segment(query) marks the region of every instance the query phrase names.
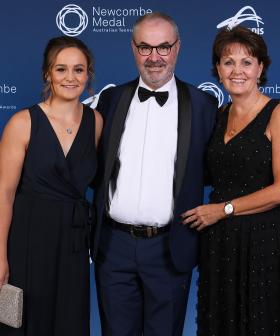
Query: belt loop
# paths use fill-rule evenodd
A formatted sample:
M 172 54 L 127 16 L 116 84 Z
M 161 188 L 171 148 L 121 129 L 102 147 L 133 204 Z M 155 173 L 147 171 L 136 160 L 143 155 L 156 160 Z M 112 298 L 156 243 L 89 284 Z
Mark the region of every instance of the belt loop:
M 130 228 L 130 233 L 133 238 L 135 239 L 139 238 L 134 234 L 134 228 L 132 225 Z
M 151 227 L 147 227 L 146 231 L 147 229 L 147 234 L 148 238 L 152 237 L 153 233 L 153 231 Z

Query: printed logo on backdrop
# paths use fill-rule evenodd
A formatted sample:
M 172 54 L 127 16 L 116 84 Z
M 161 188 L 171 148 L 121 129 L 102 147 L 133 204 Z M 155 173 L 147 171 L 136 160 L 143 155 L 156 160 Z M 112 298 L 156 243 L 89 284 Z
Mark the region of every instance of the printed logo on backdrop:
M 97 5 L 92 7 L 91 13 L 87 13 L 80 7 L 74 4 L 70 4 L 63 7 L 58 13 L 56 17 L 56 23 L 58 28 L 65 34 L 69 36 L 76 36 L 82 33 L 86 28 L 98 33 L 113 33 L 132 32 L 132 27 L 137 17 L 142 16 L 148 13 L 152 13 L 152 10 L 148 8 L 144 8 L 141 6 L 133 8 L 107 8 Z
M 262 86 L 259 88 L 260 92 L 269 96 L 273 97 L 277 97 L 279 100 L 280 90 L 280 85 L 277 84 L 279 83 L 273 83 L 275 84 L 265 85 L 267 86 Z M 278 96 L 278 97 L 276 96 L 277 94 Z
M 224 95 L 222 91 L 218 86 L 211 82 L 206 82 L 202 83 L 197 87 L 203 91 L 209 92 L 210 93 L 215 96 L 218 100 L 218 107 L 222 106 L 224 101 Z
M 17 91 L 17 87 L 14 85 L 12 85 L 5 83 L 1 84 L 0 85 L 0 95 L 8 96 L 9 95 L 15 95 Z M 15 110 L 16 108 L 16 106 L 14 105 L 9 105 L 1 103 L 0 104 L 0 111 L 3 110 Z
M 103 90 L 105 90 L 110 87 L 114 87 L 117 85 L 113 84 L 109 84 L 107 85 L 103 88 L 96 94 L 95 95 L 90 97 L 86 99 L 81 103 L 83 103 L 90 106 L 93 109 L 95 109 L 98 103 L 100 95 L 101 94 Z
M 76 5 L 72 4 L 69 4 L 62 8 L 58 13 L 56 17 L 56 23 L 58 28 L 65 34 L 69 36 L 76 36 L 82 33 L 86 28 L 88 24 L 88 17 L 84 10 L 80 7 Z
M 264 34 L 264 29 L 261 25 L 265 24 L 264 23 L 262 19 L 256 12 L 254 8 L 250 6 L 246 6 L 242 8 L 235 14 L 235 15 L 223 21 L 217 25 L 217 28 L 221 28 L 226 27 L 229 29 L 231 29 L 236 26 L 240 24 L 244 24 L 244 22 L 246 22 L 246 26 L 254 32 L 260 35 Z

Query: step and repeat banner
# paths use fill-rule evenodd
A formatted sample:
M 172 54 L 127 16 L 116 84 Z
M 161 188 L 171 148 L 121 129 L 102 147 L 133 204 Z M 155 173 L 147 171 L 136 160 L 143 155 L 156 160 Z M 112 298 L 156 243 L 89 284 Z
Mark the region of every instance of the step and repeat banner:
M 264 37 L 267 43 L 272 61 L 268 74 L 268 82 L 266 86 L 259 89 L 272 97 L 280 99 L 280 27 L 279 22 L 280 2 L 271 0 L 246 1 L 200 0 L 181 0 L 171 1 L 149 0 L 79 0 L 72 2 L 58 0 L 42 1 L 31 0 L 21 1 L 10 0 L 1 2 L 0 18 L 0 133 L 11 115 L 21 109 L 40 101 L 42 88 L 41 69 L 44 48 L 50 38 L 64 34 L 82 39 L 92 50 L 95 60 L 95 72 L 94 85 L 95 97 L 91 97 L 85 92 L 83 100 L 96 104 L 101 90 L 110 85 L 116 85 L 135 78 L 137 73 L 130 45 L 133 22 L 140 16 L 153 11 L 162 11 L 172 16 L 178 24 L 181 38 L 181 48 L 176 70 L 177 76 L 183 80 L 191 83 L 217 97 L 220 105 L 229 101 L 230 98 L 223 88 L 211 75 L 211 51 L 214 38 L 219 28 L 239 24 L 246 26 Z M 196 328 L 195 319 L 196 291 L 196 281 L 197 275 L 194 271 L 191 291 L 188 304 L 184 336 L 194 336 Z M 100 336 L 100 328 L 94 280 L 92 275 L 92 335 Z

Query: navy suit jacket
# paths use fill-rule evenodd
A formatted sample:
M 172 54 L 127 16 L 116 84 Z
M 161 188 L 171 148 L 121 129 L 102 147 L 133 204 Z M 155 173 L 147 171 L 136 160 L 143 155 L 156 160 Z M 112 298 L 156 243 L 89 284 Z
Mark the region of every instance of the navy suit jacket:
M 203 203 L 204 179 L 204 159 L 205 149 L 211 135 L 217 111 L 217 102 L 214 97 L 176 78 L 178 97 L 178 125 L 177 158 L 175 166 L 174 185 L 174 212 L 170 232 L 170 249 L 174 265 L 178 271 L 183 272 L 191 270 L 195 265 L 197 260 L 198 234 L 195 230 L 181 224 L 180 214 Z M 101 93 L 97 109 L 104 117 L 104 127 L 99 147 L 99 166 L 95 191 L 95 224 L 91 241 L 93 258 L 95 258 L 98 251 L 98 242 L 100 237 L 108 191 L 109 182 L 112 175 L 125 122 L 127 113 L 138 84 L 139 78 L 133 81 L 116 87 L 111 87 Z

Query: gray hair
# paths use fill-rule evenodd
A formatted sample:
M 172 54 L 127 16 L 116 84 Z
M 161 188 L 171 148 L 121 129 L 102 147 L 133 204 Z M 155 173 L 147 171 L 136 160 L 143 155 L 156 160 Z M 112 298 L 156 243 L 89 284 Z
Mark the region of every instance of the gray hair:
M 148 13 L 144 15 L 139 17 L 136 21 L 133 27 L 132 37 L 133 39 L 135 38 L 135 34 L 140 24 L 145 21 L 151 21 L 155 20 L 160 19 L 167 22 L 171 24 L 174 30 L 175 35 L 178 40 L 180 39 L 178 26 L 177 25 L 173 19 L 168 15 L 160 12 L 155 12 L 151 13 Z

